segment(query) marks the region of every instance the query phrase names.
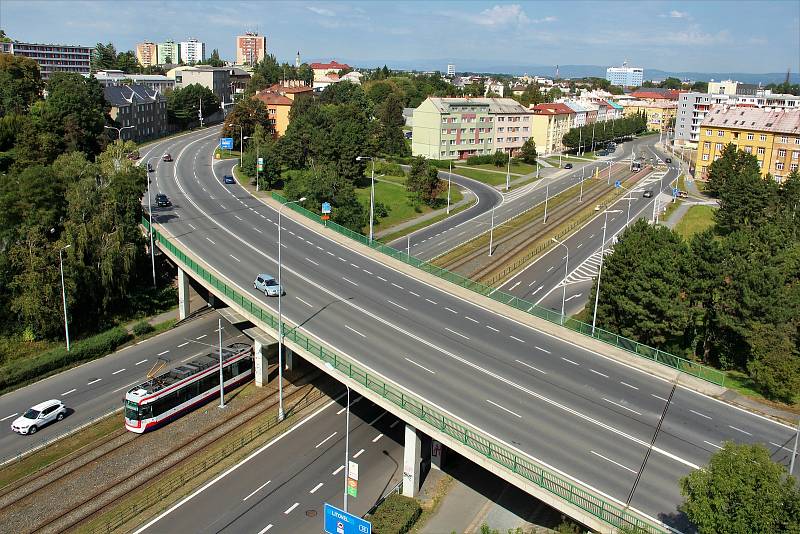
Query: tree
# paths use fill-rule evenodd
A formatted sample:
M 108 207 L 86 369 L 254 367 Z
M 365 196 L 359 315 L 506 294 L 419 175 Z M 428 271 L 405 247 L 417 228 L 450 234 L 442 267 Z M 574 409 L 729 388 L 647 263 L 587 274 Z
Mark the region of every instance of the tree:
M 116 68 L 117 62 L 117 51 L 113 44 L 109 42 L 108 44 L 97 43 L 91 54 L 91 72 L 95 72 L 99 70 L 106 70 Z
M 261 188 L 266 189 L 271 189 L 279 181 L 281 174 L 281 164 L 277 147 L 277 143 L 272 134 L 272 129 L 265 129 L 262 124 L 256 124 L 251 138 L 243 157 L 242 166 L 242 170 L 249 176 L 256 178 L 257 157 L 263 159 L 263 166 L 262 170 L 258 172 L 258 180 Z
M 263 59 L 254 66 L 253 75 L 258 74 L 267 86 L 274 84 L 279 82 L 283 75 L 283 71 L 277 61 L 276 57 L 271 54 L 267 54 Z
M 412 160 L 411 167 L 406 182 L 406 189 L 420 201 L 432 205 L 434 204 L 436 199 L 447 185 L 438 178 L 438 169 L 432 165 L 422 156 L 417 156 Z
M 12 113 L 21 114 L 27 112 L 33 102 L 42 98 L 42 93 L 44 86 L 41 78 L 38 64 L 32 59 L 22 56 L 16 56 L 9 54 L 0 54 L 0 117 Z
M 401 156 L 406 156 L 409 152 L 407 144 L 405 140 L 402 128 L 405 123 L 402 103 L 398 94 L 393 92 L 389 94 L 382 104 L 378 105 L 375 110 L 375 116 L 379 123 L 377 142 L 378 151 L 387 154 L 391 154 Z
M 191 84 L 182 88 L 176 89 L 167 95 L 167 109 L 169 121 L 183 129 L 194 123 L 199 122 L 199 116 L 200 102 L 202 99 L 202 110 L 204 118 L 214 114 L 220 109 L 220 103 L 216 94 L 206 87 L 199 84 Z
M 708 82 L 702 81 L 697 81 L 692 84 L 690 88 L 692 92 L 697 92 L 706 93 L 708 90 Z
M 12 42 L 13 40 L 9 37 L 6 34 L 4 30 L 0 29 L 0 42 Z
M 662 88 L 677 90 L 682 88 L 682 83 L 680 79 L 673 77 L 668 77 L 658 85 Z
M 221 59 L 217 48 L 213 49 L 209 58 L 204 61 L 197 62 L 200 64 L 209 65 L 215 67 L 222 67 L 226 64 Z
M 274 130 L 270 122 L 267 107 L 262 101 L 256 98 L 242 98 L 234 107 L 225 120 L 222 132 L 222 137 L 232 137 L 234 140 L 234 147 L 240 149 L 239 143 L 243 136 L 255 136 L 256 128 L 259 126 L 272 137 Z
M 368 220 L 366 208 L 358 201 L 351 181 L 345 179 L 338 175 L 334 166 L 329 164 L 315 165 L 310 169 L 298 171 L 289 171 L 285 176 L 286 181 L 284 190 L 287 197 L 293 199 L 305 196 L 307 200 L 302 204 L 309 210 L 319 210 L 322 202 L 330 202 L 333 207 L 331 217 L 333 221 L 360 233 Z
M 788 476 L 783 466 L 771 460 L 769 451 L 762 445 L 738 445 L 728 441 L 723 448 L 712 455 L 706 468 L 694 471 L 680 480 L 681 492 L 685 499 L 681 509 L 698 529 L 699 534 L 716 534 L 787 533 L 800 531 L 800 489 L 795 478 Z
M 532 136 L 522 145 L 520 153 L 520 159 L 524 162 L 531 165 L 536 165 L 537 158 L 537 154 L 535 142 Z

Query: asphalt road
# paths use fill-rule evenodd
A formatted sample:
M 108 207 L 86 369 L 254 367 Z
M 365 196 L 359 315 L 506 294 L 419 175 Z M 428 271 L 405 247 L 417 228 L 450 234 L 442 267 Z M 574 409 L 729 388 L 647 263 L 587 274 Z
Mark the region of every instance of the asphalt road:
M 579 310 L 587 301 L 592 283 L 585 284 L 597 275 L 605 217 L 604 212 L 598 212 L 596 216 L 572 234 L 563 240 L 569 251 L 566 280 L 569 295 L 563 296 L 566 257 L 564 246 L 554 246 L 524 269 L 503 284 L 501 289 L 515 295 L 560 312 L 562 297 L 570 299 L 570 310 Z M 657 171 L 631 185 L 629 193 L 609 207 L 608 224 L 605 249 L 612 247 L 617 235 L 639 218 L 653 219 L 654 202 L 658 201 L 659 210 L 671 200 L 671 184 L 679 176 L 679 167 L 673 163 L 664 170 Z M 646 147 L 650 158 L 655 154 L 663 161 L 664 155 L 654 150 L 652 145 Z M 647 190 L 652 191 L 652 198 L 645 198 L 642 193 Z M 643 139 L 653 143 L 658 140 L 654 135 Z M 570 289 L 570 284 L 578 284 Z
M 145 380 L 147 373 L 159 358 L 167 360 L 172 367 L 182 361 L 214 350 L 218 339 L 217 333 L 219 314 L 208 313 L 192 319 L 178 327 L 118 351 L 106 357 L 92 361 L 4 395 L 0 399 L 0 420 L 3 424 L 0 428 L 0 462 L 25 452 L 48 440 L 70 431 L 90 421 L 122 407 L 125 391 L 132 386 Z M 33 436 L 19 435 L 10 430 L 12 420 L 31 406 L 48 399 L 61 399 L 69 410 L 69 414 L 63 421 L 54 423 L 41 429 Z M 223 343 L 239 338 L 243 335 L 223 319 Z
M 152 533 L 206 533 L 321 532 L 323 528 L 323 506 L 327 502 L 341 509 L 344 489 L 345 427 L 346 422 L 345 399 L 343 395 L 293 427 L 290 433 L 270 442 L 217 479 L 181 501 L 177 505 L 136 531 Z M 403 448 L 402 443 L 404 425 L 398 419 L 366 400 L 354 395 L 350 415 L 349 460 L 359 464 L 358 497 L 348 497 L 348 512 L 362 516 L 402 479 Z
M 645 137 L 620 144 L 612 156 L 591 162 L 573 162 L 574 167 L 571 171 L 546 168 L 541 171 L 541 179 L 506 193 L 487 185 L 461 177 L 454 181 L 478 193 L 476 184 L 481 187 L 480 191 L 487 189 L 494 191 L 495 201 L 481 201 L 469 210 L 469 217 L 465 212 L 439 222 L 411 235 L 411 254 L 418 258 L 428 260 L 435 258 L 487 231 L 491 225 L 491 209 L 495 207 L 494 224 L 499 225 L 544 202 L 547 196 L 553 196 L 591 177 L 597 169 L 601 175 L 607 171 L 609 162 L 625 160 L 634 151 L 638 154 L 657 141 L 652 137 Z M 402 238 L 389 244 L 403 251 L 407 245 L 406 238 Z M 440 177 L 446 179 L 447 173 L 440 173 Z M 487 192 L 479 195 L 488 196 Z
M 435 405 L 618 500 L 626 499 L 670 389 L 671 384 L 508 319 L 340 246 L 284 216 L 283 280 L 287 293 L 282 303 L 286 320 L 393 381 L 404 386 Z M 258 272 L 277 273 L 276 211 L 255 199 L 237 185 L 222 185 L 221 179 L 235 161 L 212 162 L 210 155 L 219 137 L 216 129 L 175 140 L 174 163 L 157 163 L 158 188 L 171 196 L 174 208 L 159 210 L 158 221 L 182 247 L 192 250 L 256 301 L 276 312 L 277 302 L 252 290 L 252 281 Z M 682 388 L 676 394 L 632 504 L 653 516 L 674 513 L 679 501 L 677 479 L 705 462 L 724 440 L 766 443 L 778 461 L 788 462 L 788 446 L 794 430 Z

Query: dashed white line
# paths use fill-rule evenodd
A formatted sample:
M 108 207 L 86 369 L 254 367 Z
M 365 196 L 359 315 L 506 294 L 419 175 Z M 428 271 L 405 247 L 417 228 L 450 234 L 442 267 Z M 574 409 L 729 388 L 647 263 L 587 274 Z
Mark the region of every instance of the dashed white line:
M 534 348 L 538 350 L 546 353 L 548 354 L 552 353 L 550 351 L 545 349 L 538 346 L 534 346 Z
M 549 272 L 548 273 L 552 271 L 554 268 L 554 266 L 552 266 L 545 272 Z
M 365 449 L 361 448 L 357 453 L 356 452 L 353 456 L 354 459 L 358 458 L 361 455 L 365 452 Z
M 70 394 L 78 390 L 75 388 L 74 388 L 62 393 L 62 396 L 65 396 Z
M 341 257 L 337 256 L 338 259 L 343 262 L 347 262 L 347 260 Z
M 753 436 L 752 435 L 751 433 L 734 426 L 728 425 L 729 427 L 730 428 L 737 431 L 745 434 L 749 436 Z
M 454 314 L 455 314 L 459 313 L 457 311 L 452 309 L 448 307 L 444 307 L 444 309 Z
M 374 274 L 366 269 L 362 269 L 363 271 L 364 272 L 369 275 L 373 275 Z
M 703 440 L 703 442 L 709 445 L 718 449 L 722 449 L 723 447 L 720 446 L 705 440 Z
M 625 466 L 617 462 L 598 453 L 590 449 L 590 453 L 595 455 L 607 461 L 635 474 L 637 473 L 636 471 Z
M 14 413 L 14 414 L 9 415 L 1 419 L 0 418 L 0 422 L 1 422 L 16 416 L 18 415 L 18 413 Z
M 438 304 L 434 301 L 430 299 L 426 298 L 425 300 L 430 303 L 436 305 Z
M 489 325 L 486 325 L 486 328 L 491 330 L 495 332 L 499 332 L 499 330 Z
M 322 482 L 320 482 L 309 491 L 310 494 L 313 494 L 324 485 Z
M 295 296 L 295 298 L 301 302 L 309 307 L 313 307 L 313 305 L 311 304 L 299 297 Z
M 96 379 L 91 381 L 87 383 L 87 385 L 91 385 L 98 382 L 102 380 L 102 378 L 98 378 Z
M 510 289 L 509 287 L 509 291 L 513 291 L 515 288 L 521 284 L 521 281 L 517 281 Z
M 296 502 L 286 510 L 284 512 L 285 515 L 287 515 L 291 513 L 295 508 L 299 506 L 299 502 Z
M 711 417 L 696 411 L 690 409 L 689 411 L 694 414 L 704 418 L 707 419 L 711 420 L 713 418 Z
M 625 406 L 605 398 L 602 399 L 607 402 L 629 411 L 638 415 L 642 415 L 640 412 L 636 411 Z
M 345 277 L 342 277 L 342 279 L 351 284 L 355 286 L 358 286 L 358 284 L 352 281 Z
M 127 369 L 123 368 L 111 373 L 113 374 L 111 375 L 115 375 L 125 371 Z
M 255 227 L 253 227 L 253 231 L 254 230 L 259 233 L 263 233 L 262 230 L 259 229 Z
M 786 447 L 773 442 L 769 442 L 769 444 L 779 448 L 785 450 L 789 452 L 793 452 L 793 450 Z
M 398 419 L 390 425 L 390 428 L 393 428 L 398 425 L 401 421 L 402 420 Z
M 413 295 L 417 297 L 420 297 L 421 295 L 410 290 L 408 292 Z
M 590 368 L 590 372 L 604 377 L 605 378 L 609 378 L 609 375 L 605 374 Z
M 578 366 L 580 365 L 579 363 L 571 360 L 564 357 L 561 357 L 561 359 L 571 364 Z
M 304 259 L 313 264 L 318 266 L 319 264 L 317 262 L 306 257 Z
M 136 363 L 134 364 L 137 365 L 137 366 L 148 361 L 147 359 L 144 359 Z
M 334 476 L 336 475 L 343 470 L 345 466 L 343 465 L 342 465 L 336 469 L 336 470 L 332 472 L 332 476 Z
M 189 344 L 189 342 L 186 342 L 181 344 L 180 345 L 179 343 L 178 348 L 183 348 L 181 347 L 185 346 Z
M 207 239 L 212 245 L 216 245 L 216 243 L 212 240 L 210 238 L 206 237 L 206 241 Z
M 252 492 L 245 497 L 244 496 L 243 501 L 245 501 L 254 495 L 259 491 L 269 484 L 270 484 L 271 480 L 269 480 L 257 488 Z
M 385 282 L 388 280 L 378 275 L 376 275 L 376 279 L 377 278 L 382 281 Z
M 522 418 L 522 416 L 516 413 L 488 399 L 486 399 L 487 402 L 511 414 L 519 418 Z
M 322 250 L 320 251 L 324 250 L 323 248 L 317 245 L 315 246 L 318 250 Z
M 652 394 L 650 395 L 664 402 L 666 402 L 669 400 L 667 399 L 654 394 Z
M 329 251 L 326 251 L 327 254 L 331 256 L 335 256 L 335 254 Z
M 432 374 L 435 374 L 435 372 L 410 359 L 406 357 L 404 359 L 416 366 Z
M 240 263 L 242 261 L 240 260 L 236 257 L 231 254 L 229 254 L 230 257 L 236 261 Z
M 446 330 L 465 339 L 469 340 L 469 337 L 466 336 L 451 329 L 446 327 L 445 330 Z
M 345 327 L 346 328 L 357 334 L 363 338 L 366 338 L 366 336 L 360 332 L 352 328 L 347 325 L 344 325 Z
M 190 223 L 187 223 L 189 227 L 190 226 L 193 230 L 196 230 L 196 227 Z
M 356 268 L 356 269 L 360 269 L 361 268 L 357 265 L 351 262 L 350 265 Z
M 383 435 L 384 434 L 380 433 L 374 438 L 372 440 L 373 443 L 377 442 Z
M 631 385 L 623 381 L 620 381 L 620 385 L 621 384 L 632 389 L 636 390 L 640 389 L 638 387 Z
M 525 341 L 521 339 L 511 335 L 510 334 L 510 338 L 522 343 L 525 343 Z
M 407 308 L 396 303 L 391 300 L 387 299 L 387 302 L 397 307 L 406 311 L 408 311 L 408 309 Z
M 166 351 L 163 351 L 157 354 L 157 356 L 161 356 L 169 352 L 169 350 L 164 350 Z
M 319 448 L 321 446 L 326 442 L 335 436 L 337 433 L 335 430 L 334 432 L 320 442 L 315 446 L 315 448 Z
M 465 319 L 466 319 L 475 323 L 479 323 L 479 321 L 470 317 L 466 316 L 465 315 Z
M 220 204 L 220 207 L 224 210 L 228 209 L 225 207 L 227 206 L 225 206 L 222 204 Z
M 538 372 L 543 374 L 547 374 L 546 372 L 533 366 L 522 361 L 517 359 L 516 361 L 521 364 L 534 370 Z
M 237 215 L 234 215 L 235 218 L 241 221 L 243 220 L 242 218 Z
M 403 287 L 397 284 L 392 282 L 391 285 L 395 287 L 400 289 L 404 289 Z

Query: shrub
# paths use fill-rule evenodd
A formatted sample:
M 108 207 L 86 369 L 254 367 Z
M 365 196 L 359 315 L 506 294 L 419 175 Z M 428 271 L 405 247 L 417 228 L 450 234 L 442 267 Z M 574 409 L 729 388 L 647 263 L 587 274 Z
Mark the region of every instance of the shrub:
M 375 512 L 371 517 L 372 529 L 376 534 L 403 534 L 409 531 L 412 527 L 421 513 L 421 507 L 415 499 L 396 494 L 392 494 L 385 499 L 377 508 Z
M 404 176 L 405 174 L 400 164 L 387 162 L 376 161 L 375 166 L 375 171 L 376 175 L 385 174 L 383 175 L 398 176 Z M 367 166 L 367 172 L 370 173 L 370 168 Z
M 0 368 L 0 392 L 33 380 L 41 378 L 54 371 L 63 369 L 71 365 L 99 358 L 111 353 L 119 346 L 128 341 L 132 337 L 124 327 L 117 327 L 100 334 L 79 341 L 71 345 L 71 351 L 67 352 L 66 347 L 58 347 L 27 358 L 12 361 Z
M 155 329 L 148 321 L 144 320 L 135 324 L 132 329 L 135 336 L 141 336 L 151 332 Z
M 500 151 L 498 151 L 492 154 L 478 155 L 469 157 L 466 161 L 468 165 L 492 164 L 498 167 L 505 166 L 508 162 L 509 157 L 507 153 Z

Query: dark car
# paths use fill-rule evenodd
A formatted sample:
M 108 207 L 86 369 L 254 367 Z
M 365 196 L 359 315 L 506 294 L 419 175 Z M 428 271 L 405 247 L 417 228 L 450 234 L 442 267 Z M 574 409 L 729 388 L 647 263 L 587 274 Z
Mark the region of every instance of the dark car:
M 651 198 L 653 195 L 653 191 L 651 190 L 645 190 L 643 193 L 643 198 Z
M 573 167 L 574 166 L 570 163 L 566 163 L 564 166 L 565 169 L 572 169 Z
M 149 163 L 148 162 L 147 167 L 148 172 L 154 172 L 154 170 L 153 166 Z
M 600 150 L 595 153 L 596 156 L 604 156 L 608 155 L 608 152 L 604 150 Z
M 665 163 L 670 164 L 668 163 L 672 163 L 672 159 L 670 157 L 666 157 L 668 158 L 665 158 Z
M 236 183 L 234 177 L 231 175 L 225 175 L 223 178 L 223 182 L 226 184 L 234 184 Z
M 169 153 L 165 153 L 162 157 L 162 161 L 166 162 L 170 162 L 173 161 L 172 157 Z
M 158 193 L 155 197 L 157 207 L 169 207 L 172 205 L 170 200 L 169 199 L 166 195 L 162 193 Z

